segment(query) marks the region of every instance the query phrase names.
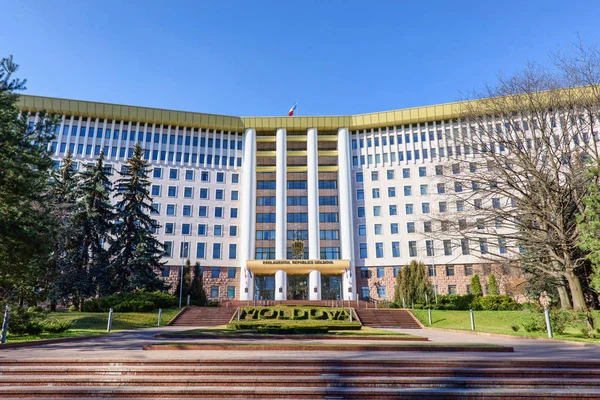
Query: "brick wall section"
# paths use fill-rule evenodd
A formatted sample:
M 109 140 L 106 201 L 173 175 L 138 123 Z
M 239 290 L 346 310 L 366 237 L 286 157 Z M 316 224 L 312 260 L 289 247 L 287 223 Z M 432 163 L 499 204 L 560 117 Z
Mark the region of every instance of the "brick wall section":
M 462 295 L 467 294 L 471 279 L 475 274 L 479 275 L 480 281 L 485 294 L 488 294 L 488 279 L 490 274 L 494 272 L 499 289 L 500 294 L 506 293 L 505 288 L 508 280 L 512 277 L 521 275 L 519 271 L 515 269 L 510 269 L 495 265 L 485 264 L 454 264 L 454 276 L 447 276 L 447 265 L 436 265 L 436 278 L 430 277 L 432 285 L 437 282 L 438 290 L 438 294 L 449 294 L 449 285 L 455 285 L 457 294 Z M 368 285 L 370 297 L 376 300 L 392 300 L 396 283 L 393 266 L 384 266 L 384 277 L 377 277 L 377 273 L 378 267 L 366 267 L 368 275 L 367 279 L 361 275 L 361 268 L 356 268 L 357 280 L 357 292 L 362 299 L 362 288 Z M 379 297 L 378 292 L 379 286 L 385 286 L 386 290 L 386 297 Z M 465 266 L 472 266 L 472 275 L 465 275 Z
M 219 269 L 219 278 L 212 278 L 212 267 L 204 267 L 203 286 L 206 294 L 208 298 L 211 298 L 211 288 L 218 285 L 219 289 L 218 299 L 228 299 L 227 292 L 228 286 L 236 287 L 233 299 L 238 299 L 240 294 L 239 295 L 240 276 L 239 278 L 240 269 L 236 269 L 236 274 L 235 278 L 228 278 L 228 267 L 214 267 Z M 164 268 L 170 268 L 169 275 L 170 276 L 161 278 L 170 286 L 169 293 L 175 294 L 179 294 L 179 278 L 181 271 L 181 266 L 167 266 Z M 192 270 L 192 279 L 194 278 L 194 274 Z

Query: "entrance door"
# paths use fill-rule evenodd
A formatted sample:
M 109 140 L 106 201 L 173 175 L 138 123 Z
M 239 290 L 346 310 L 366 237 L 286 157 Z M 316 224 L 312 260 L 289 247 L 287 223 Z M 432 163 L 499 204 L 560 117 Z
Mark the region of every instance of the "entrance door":
M 367 286 L 363 286 L 362 289 L 362 299 L 364 300 L 368 300 L 370 298 L 370 294 L 369 287 Z
M 308 275 L 287 275 L 287 300 L 308 300 Z
M 342 275 L 321 275 L 321 300 L 337 300 L 341 298 Z
M 255 275 L 254 281 L 255 287 L 255 299 L 260 300 L 274 300 L 275 286 L 275 280 L 274 275 Z

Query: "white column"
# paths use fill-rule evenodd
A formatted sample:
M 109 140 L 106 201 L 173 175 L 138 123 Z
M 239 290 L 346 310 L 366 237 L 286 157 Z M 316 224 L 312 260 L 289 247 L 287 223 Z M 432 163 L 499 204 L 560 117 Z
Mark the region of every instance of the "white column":
M 282 128 L 278 128 L 276 132 L 276 221 L 275 259 L 284 261 L 287 257 L 287 231 L 286 227 L 287 213 L 286 184 L 287 186 L 286 153 L 287 149 L 286 142 L 286 130 Z M 277 271 L 275 278 L 276 281 L 275 300 L 286 300 L 287 288 L 285 287 L 286 279 L 286 275 L 285 271 Z M 279 284 L 284 288 L 279 293 Z
M 317 128 L 309 128 L 307 134 L 307 165 L 308 169 L 307 176 L 308 226 L 308 241 L 309 259 L 314 260 L 319 259 L 320 255 L 319 213 L 318 198 L 319 194 L 318 185 L 318 149 Z
M 275 300 L 286 300 L 287 296 L 287 276 L 286 272 L 282 270 L 278 270 L 275 274 Z
M 321 274 L 319 270 L 314 270 L 309 272 L 309 300 L 321 300 Z M 315 290 L 316 287 L 316 292 Z
M 347 128 L 338 128 L 338 188 L 340 219 L 340 235 L 341 259 L 350 261 L 350 273 L 343 273 L 343 289 L 342 298 L 354 300 L 356 297 L 356 278 L 354 268 L 354 264 L 352 210 L 351 162 L 351 157 L 350 134 Z
M 315 260 L 320 258 L 319 212 L 318 199 L 319 195 L 318 184 L 318 133 L 316 128 L 310 128 L 307 132 L 307 180 L 308 214 L 308 243 L 309 259 Z M 319 271 L 314 270 L 309 273 L 309 300 L 321 300 L 321 275 Z M 315 286 L 318 290 L 315 292 Z
M 254 259 L 255 245 L 256 192 L 256 133 L 254 129 L 246 129 L 244 137 L 242 184 L 241 221 L 240 266 L 241 264 L 240 283 L 240 300 L 249 300 L 253 299 L 254 280 L 250 277 L 250 273 L 246 271 L 246 261 Z

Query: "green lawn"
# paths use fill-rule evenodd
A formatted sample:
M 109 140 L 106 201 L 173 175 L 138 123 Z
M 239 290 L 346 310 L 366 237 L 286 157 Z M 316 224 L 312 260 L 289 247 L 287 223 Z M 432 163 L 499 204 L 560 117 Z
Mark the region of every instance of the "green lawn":
M 474 311 L 475 327 L 476 331 L 481 332 L 502 334 L 518 336 L 541 337 L 547 338 L 547 333 L 543 331 L 527 332 L 523 327 L 522 323 L 526 323 L 532 319 L 533 313 L 526 311 Z M 459 330 L 471 330 L 469 311 L 458 311 L 432 310 L 432 327 Z M 590 339 L 580 331 L 586 325 L 582 323 L 572 323 L 567 326 L 562 334 L 554 333 L 554 338 L 559 339 L 573 341 L 582 341 L 594 343 L 600 343 L 600 339 Z M 427 327 L 429 326 L 427 310 L 412 310 L 413 314 Z M 600 311 L 592 311 L 596 322 L 596 326 L 600 328 Z M 516 332 L 510 327 L 517 326 L 520 328 Z M 600 337 L 598 333 L 595 336 Z
M 7 342 L 18 342 L 66 337 L 84 336 L 105 334 L 106 332 L 108 317 L 108 313 L 65 312 L 53 312 L 48 314 L 47 319 L 63 321 L 67 320 L 72 322 L 72 328 L 67 332 L 58 334 L 44 333 L 37 335 L 7 335 Z M 158 319 L 158 310 L 145 313 L 114 313 L 111 332 L 156 326 Z M 179 311 L 179 309 L 163 309 L 162 320 L 161 325 L 166 325 Z

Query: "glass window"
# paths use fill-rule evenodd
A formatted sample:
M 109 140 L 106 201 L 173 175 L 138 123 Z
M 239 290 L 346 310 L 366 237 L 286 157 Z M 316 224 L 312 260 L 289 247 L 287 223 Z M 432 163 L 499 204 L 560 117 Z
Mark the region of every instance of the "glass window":
M 192 213 L 191 208 L 193 206 L 189 205 L 184 205 L 183 208 L 183 216 L 191 216 Z
M 178 179 L 178 169 L 175 169 L 173 168 L 169 170 L 169 179 Z
M 443 240 L 444 254 L 444 255 L 448 255 L 446 256 L 452 255 L 452 247 L 451 240 Z
M 446 268 L 446 275 L 449 276 L 455 276 L 455 267 L 452 265 L 447 265 Z
M 218 224 L 215 224 L 213 228 L 213 232 L 214 236 L 222 236 L 222 225 Z
M 221 257 L 221 244 L 219 243 L 214 243 L 213 246 L 213 259 L 220 259 Z
M 405 206 L 406 214 L 409 215 L 413 214 L 414 208 L 413 204 L 406 204 Z
M 417 257 L 417 252 L 416 241 L 410 241 L 408 242 L 409 252 L 409 256 L 412 257 Z
M 166 223 L 165 226 L 165 234 L 174 234 L 174 223 Z
M 215 218 L 223 218 L 223 207 L 215 207 Z
M 371 174 L 371 180 L 374 181 L 378 181 L 378 171 L 372 171 Z
M 167 207 L 166 214 L 170 216 L 175 216 L 176 214 L 176 206 L 173 204 L 168 204 Z
M 173 242 L 171 241 L 165 241 L 163 245 L 164 247 L 164 256 L 167 257 L 172 257 Z
M 237 173 L 235 173 L 231 175 L 231 183 L 235 184 L 239 183 L 239 174 Z
M 373 206 L 373 212 L 374 216 L 381 216 L 381 206 Z
M 389 180 L 393 180 L 395 176 L 395 171 L 393 170 L 387 170 L 387 179 Z
M 367 244 L 365 243 L 360 243 L 359 246 L 359 257 L 362 259 L 366 259 L 367 257 Z
M 385 276 L 385 271 L 384 267 L 377 267 L 377 278 L 384 278 Z
M 448 285 L 448 293 L 451 294 L 457 294 L 457 292 L 456 285 Z
M 389 187 L 388 190 L 388 197 L 390 198 L 394 198 L 396 195 L 395 187 Z
M 233 201 L 237 201 L 239 198 L 239 192 L 236 190 L 232 190 L 231 193 L 231 200 Z
M 194 179 L 194 171 L 192 170 L 186 170 L 185 173 L 185 179 L 189 181 L 193 181 Z
M 184 190 L 184 198 L 193 198 L 193 188 L 191 187 L 185 187 Z
M 229 244 L 229 258 L 230 260 L 234 260 L 237 259 L 237 245 L 233 243 Z M 234 276 L 233 277 L 235 277 L 235 268 L 233 268 L 234 272 Z M 230 277 L 231 279 L 231 276 L 229 276 Z M 231 268 L 230 269 L 231 271 Z
M 227 286 L 227 297 L 230 298 L 235 298 L 235 286 Z
M 358 225 L 358 234 L 361 236 L 365 236 L 366 234 L 366 225 Z
M 215 192 L 215 199 L 218 200 L 223 200 L 224 198 L 224 190 L 222 189 L 217 189 Z
M 364 189 L 358 189 L 356 192 L 356 196 L 357 200 L 364 200 Z
M 377 235 L 381 235 L 382 233 L 382 224 L 375 224 L 374 227 L 374 233 Z
M 379 242 L 377 242 L 375 248 L 376 246 L 376 258 L 383 258 L 383 243 Z
M 206 206 L 199 206 L 199 217 L 207 217 L 208 215 L 208 207 Z
M 412 187 L 408 185 L 409 186 L 404 186 L 404 196 L 411 196 L 412 194 Z
M 400 257 L 400 246 L 399 242 L 395 241 L 393 242 L 392 243 L 392 257 L 396 258 L 399 257 Z M 396 270 L 394 270 L 394 276 L 396 276 Z
M 426 203 L 422 203 L 422 213 L 426 214 L 430 212 L 430 205 L 427 201 Z
M 152 185 L 151 191 L 151 195 L 154 197 L 160 197 L 161 190 L 161 186 L 159 185 Z
M 198 224 L 197 234 L 200 236 L 206 236 L 207 228 L 206 224 Z
M 472 265 L 466 265 L 465 264 L 464 269 L 465 276 L 469 276 L 473 275 L 473 270 Z
M 426 175 L 426 167 L 419 167 L 419 177 L 425 177 Z
M 398 234 L 399 232 L 398 223 L 391 223 L 390 226 L 390 232 L 393 234 Z
M 169 186 L 168 189 L 168 197 L 177 197 L 177 187 L 175 186 Z
M 162 168 L 156 167 L 153 170 L 153 177 L 156 178 L 162 178 Z
M 237 226 L 235 225 L 231 225 L 229 228 L 229 236 L 233 237 L 237 236 Z
M 364 207 L 360 206 L 362 207 L 357 207 L 357 217 L 360 218 L 364 218 L 365 216 L 365 207 Z
M 389 205 L 389 212 L 390 216 L 397 215 L 397 206 L 395 205 Z
M 408 168 L 403 168 L 402 171 L 403 178 L 410 178 L 410 169 Z
M 380 193 L 378 188 L 373 188 L 372 191 L 372 198 L 374 198 L 375 199 L 380 197 Z
M 355 179 L 357 183 L 362 183 L 363 181 L 363 173 L 361 172 L 357 172 L 356 175 L 356 179 Z

